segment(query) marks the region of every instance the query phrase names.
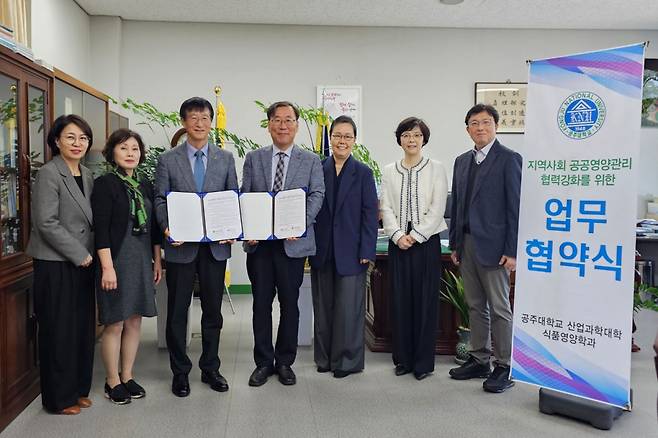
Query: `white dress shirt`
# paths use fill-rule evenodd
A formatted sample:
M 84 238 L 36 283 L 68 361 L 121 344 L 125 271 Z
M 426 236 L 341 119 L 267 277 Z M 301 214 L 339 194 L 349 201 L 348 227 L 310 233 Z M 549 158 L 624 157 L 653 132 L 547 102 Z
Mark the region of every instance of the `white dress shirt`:
M 486 158 L 492 146 L 495 141 L 495 137 L 494 140 L 479 150 L 474 146 L 474 148 L 476 164 L 481 164 Z

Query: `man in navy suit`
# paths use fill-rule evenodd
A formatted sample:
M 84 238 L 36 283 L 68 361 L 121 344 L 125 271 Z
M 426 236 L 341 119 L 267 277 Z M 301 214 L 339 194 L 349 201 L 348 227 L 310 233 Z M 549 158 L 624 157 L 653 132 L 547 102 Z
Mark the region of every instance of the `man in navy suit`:
M 221 308 L 226 261 L 231 255 L 231 241 L 205 243 L 165 241 L 164 245 L 166 264 L 166 279 L 168 295 L 166 338 L 170 356 L 170 365 L 173 373 L 172 392 L 178 397 L 186 397 L 190 391 L 188 377 L 192 364 L 186 353 L 186 335 L 188 310 L 191 300 L 195 275 L 199 277 L 201 308 L 202 354 L 198 363 L 202 373 L 201 379 L 216 391 L 223 392 L 229 389 L 225 378 L 219 373 L 220 361 L 218 354 L 220 332 L 223 322 Z M 169 238 L 169 229 L 167 209 L 167 193 L 171 191 L 178 192 L 212 192 L 238 189 L 234 158 L 232 154 L 208 142 L 213 116 L 213 108 L 207 100 L 199 97 L 193 97 L 182 103 L 180 110 L 180 116 L 187 135 L 187 141 L 160 156 L 156 171 L 154 208 L 158 222 L 165 236 Z
M 452 185 L 452 202 L 450 230 L 450 243 L 452 262 L 459 266 L 469 310 L 471 329 L 471 347 L 469 359 L 461 366 L 449 371 L 453 379 L 462 380 L 488 376 L 483 385 L 485 391 L 499 393 L 514 385 L 510 377 L 511 344 L 512 336 L 512 314 L 509 299 L 509 276 L 516 266 L 518 223 L 522 159 L 520 155 L 499 143 L 496 137 L 499 116 L 495 108 L 489 105 L 477 104 L 468 111 L 465 119 L 466 129 L 474 143 L 474 148 L 459 156 L 455 161 Z M 490 371 L 491 342 L 489 335 L 490 331 L 493 338 L 494 372 Z

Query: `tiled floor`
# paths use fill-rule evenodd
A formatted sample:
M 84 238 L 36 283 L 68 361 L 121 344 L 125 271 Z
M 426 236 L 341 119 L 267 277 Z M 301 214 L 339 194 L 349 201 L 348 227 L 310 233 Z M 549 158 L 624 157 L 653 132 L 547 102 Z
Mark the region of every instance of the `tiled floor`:
M 143 338 L 135 375 L 148 392 L 147 397 L 124 406 L 116 406 L 104 399 L 102 392 L 104 371 L 98 355 L 95 365 L 95 378 L 91 396 L 95 405 L 78 416 L 70 417 L 50 415 L 42 411 L 39 397 L 2 433 L 2 437 L 185 437 L 481 437 L 599 437 L 603 432 L 573 420 L 540 414 L 537 407 L 537 388 L 521 384 L 501 395 L 483 393 L 480 380 L 460 382 L 448 378 L 448 369 L 454 366 L 450 357 L 437 356 L 435 375 L 419 383 L 410 375 L 395 378 L 389 354 L 366 352 L 366 372 L 336 380 L 329 374 L 318 374 L 315 369 L 311 347 L 301 347 L 294 368 L 298 377 L 297 386 L 285 387 L 274 378 L 260 388 L 251 388 L 246 384 L 254 365 L 252 360 L 251 297 L 246 295 L 233 296 L 237 312 L 233 316 L 226 301 L 224 309 L 225 322 L 221 342 L 222 372 L 232 386 L 228 393 L 216 393 L 200 382 L 200 373 L 197 368 L 190 374 L 192 395 L 182 400 L 170 394 L 170 376 L 167 351 L 156 349 L 156 319 L 145 320 Z M 658 327 L 658 315 L 644 311 L 637 319 L 639 330 L 636 339 L 643 349 L 633 355 L 632 372 L 635 405 L 633 412 L 622 415 L 607 436 L 614 437 L 658 437 L 656 410 L 657 385 L 651 346 Z M 189 351 L 194 363 L 198 361 L 201 339 L 194 337 Z M 193 327 L 198 331 L 198 319 Z

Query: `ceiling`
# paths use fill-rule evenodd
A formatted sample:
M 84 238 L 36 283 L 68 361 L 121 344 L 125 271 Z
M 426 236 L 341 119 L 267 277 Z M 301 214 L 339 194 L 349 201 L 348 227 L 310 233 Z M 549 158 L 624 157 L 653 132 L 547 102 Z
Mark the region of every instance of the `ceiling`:
M 307 25 L 373 26 L 529 29 L 591 29 L 658 30 L 658 0 L 464 0 L 462 4 L 452 6 L 443 4 L 438 0 L 166 0 L 73 0 L 90 15 L 118 16 L 126 20 L 189 22 L 278 24 Z

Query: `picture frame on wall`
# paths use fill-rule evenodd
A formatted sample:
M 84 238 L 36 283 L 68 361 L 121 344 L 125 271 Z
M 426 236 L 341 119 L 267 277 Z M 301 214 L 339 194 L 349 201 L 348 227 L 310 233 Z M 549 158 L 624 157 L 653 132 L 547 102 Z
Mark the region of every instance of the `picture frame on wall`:
M 475 104 L 481 103 L 491 105 L 498 111 L 500 117 L 497 132 L 507 134 L 523 134 L 525 129 L 525 116 L 527 93 L 527 82 L 515 82 L 508 81 L 504 82 L 476 82 L 474 90 Z
M 363 131 L 362 120 L 362 87 L 359 85 L 317 85 L 316 90 L 316 103 L 318 108 L 324 108 L 332 119 L 336 119 L 338 116 L 345 115 L 350 116 L 358 127 L 357 132 L 357 143 L 363 143 L 362 135 Z

